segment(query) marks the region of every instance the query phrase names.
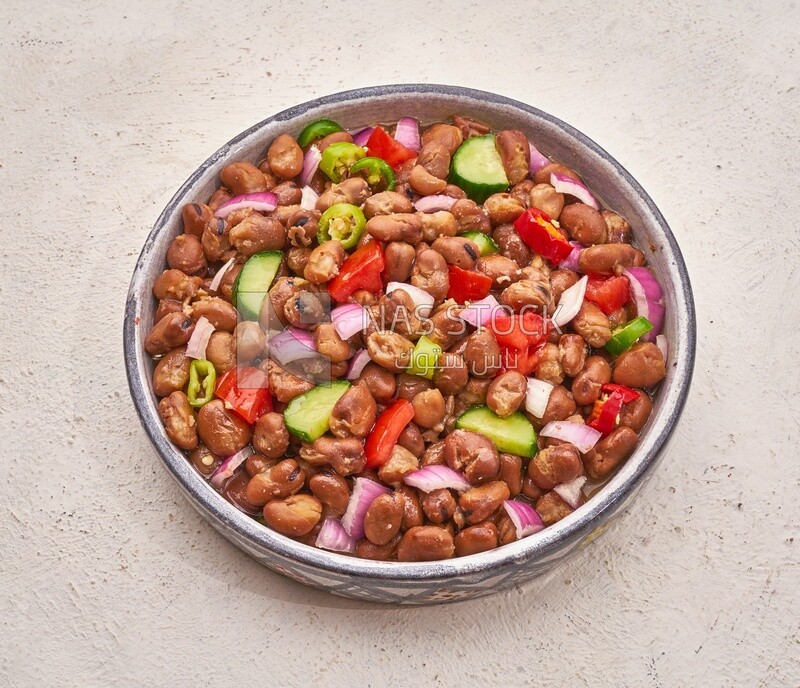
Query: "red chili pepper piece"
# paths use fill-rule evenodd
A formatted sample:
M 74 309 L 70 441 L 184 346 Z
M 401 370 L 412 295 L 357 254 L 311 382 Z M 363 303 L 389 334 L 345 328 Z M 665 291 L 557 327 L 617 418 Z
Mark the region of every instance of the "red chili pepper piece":
M 605 314 L 609 314 L 625 305 L 630 299 L 630 283 L 627 277 L 623 275 L 606 277 L 595 275 L 589 275 L 587 283 L 585 298 L 598 306 Z
M 586 425 L 595 429 L 605 436 L 611 433 L 615 426 L 617 417 L 621 410 L 624 403 L 624 394 L 620 391 L 613 391 L 610 396 L 595 402 L 592 412 L 586 423 Z
M 358 249 L 346 259 L 341 266 L 338 274 L 328 283 L 328 290 L 332 298 L 341 303 L 345 302 L 354 291 L 362 289 L 372 292 L 378 292 L 383 288 L 381 274 L 385 267 L 385 261 L 382 247 L 378 242 L 373 241 Z
M 396 167 L 402 163 L 417 157 L 417 153 L 407 148 L 398 142 L 393 138 L 380 126 L 376 126 L 367 141 L 366 146 L 370 156 L 381 158 L 391 166 Z
M 520 236 L 526 244 L 538 254 L 556 264 L 564 260 L 572 251 L 572 247 L 563 233 L 553 225 L 550 216 L 536 208 L 530 208 L 515 220 L 514 226 Z
M 367 459 L 366 468 L 379 468 L 387 462 L 394 446 L 403 430 L 413 418 L 414 412 L 412 404 L 404 399 L 398 399 L 379 416 L 365 444 L 365 452 Z
M 222 400 L 227 408 L 233 411 L 248 423 L 253 424 L 260 416 L 272 411 L 272 400 L 268 385 L 267 375 L 257 368 L 246 366 L 238 366 L 226 372 L 219 380 L 214 394 Z
M 452 298 L 460 304 L 470 301 L 480 300 L 487 296 L 491 290 L 492 280 L 489 276 L 476 272 L 463 269 L 457 266 L 449 266 L 449 289 L 447 294 L 448 298 Z
M 642 395 L 638 391 L 626 386 L 614 383 L 606 383 L 601 387 L 601 391 L 611 395 L 615 392 L 620 392 L 623 396 L 623 403 L 628 403 L 640 397 Z

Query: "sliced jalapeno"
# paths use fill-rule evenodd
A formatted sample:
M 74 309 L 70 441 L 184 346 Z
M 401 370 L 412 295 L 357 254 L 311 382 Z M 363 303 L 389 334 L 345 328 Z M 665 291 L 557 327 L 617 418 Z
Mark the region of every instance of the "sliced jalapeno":
M 301 148 L 305 148 L 315 141 L 336 132 L 344 131 L 342 127 L 334 121 L 329 119 L 321 119 L 306 126 L 299 134 L 297 141 Z
M 618 356 L 629 348 L 642 336 L 651 330 L 653 326 L 651 322 L 642 315 L 617 328 L 612 332 L 612 336 L 604 347 L 615 356 Z
M 345 249 L 350 249 L 356 246 L 365 229 L 366 219 L 360 208 L 354 205 L 346 203 L 339 203 L 333 205 L 324 212 L 319 220 L 318 239 L 320 243 L 333 239 L 339 241 Z
M 387 162 L 378 157 L 366 157 L 353 164 L 350 168 L 350 174 L 363 177 L 369 185 L 373 193 L 384 191 L 392 191 L 395 187 L 395 176 L 394 172 Z
M 187 394 L 190 405 L 196 408 L 201 407 L 207 403 L 212 399 L 214 393 L 216 381 L 216 372 L 214 366 L 210 361 L 203 359 L 198 359 L 191 362 L 189 372 L 189 380 Z
M 352 143 L 346 142 L 337 142 L 327 147 L 323 152 L 319 167 L 333 182 L 339 182 L 352 165 L 357 161 L 365 157 L 366 154 L 363 148 Z

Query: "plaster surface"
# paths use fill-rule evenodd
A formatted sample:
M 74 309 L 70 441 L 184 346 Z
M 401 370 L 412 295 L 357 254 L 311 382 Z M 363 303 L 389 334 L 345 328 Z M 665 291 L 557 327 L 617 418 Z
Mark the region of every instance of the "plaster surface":
M 5 478 L 0 486 L 0 683 L 9 686 L 442 686 L 799 686 L 800 680 L 798 389 L 798 302 L 800 196 L 798 6 L 787 0 L 759 3 L 619 2 L 396 3 L 284 2 L 54 2 L 37 5 L 10 0 L 0 4 L 0 127 L 0 172 L 4 209 L 0 226 L 0 418 Z M 454 605 L 404 610 L 346 600 L 297 585 L 261 567 L 214 532 L 182 498 L 146 440 L 128 395 L 121 354 L 122 311 L 132 267 L 151 225 L 178 185 L 216 148 L 249 125 L 292 104 L 341 89 L 407 81 L 450 83 L 491 90 L 541 107 L 579 128 L 612 153 L 647 189 L 670 223 L 683 249 L 695 290 L 700 330 L 694 387 L 670 451 L 628 511 L 568 565 L 506 593 Z

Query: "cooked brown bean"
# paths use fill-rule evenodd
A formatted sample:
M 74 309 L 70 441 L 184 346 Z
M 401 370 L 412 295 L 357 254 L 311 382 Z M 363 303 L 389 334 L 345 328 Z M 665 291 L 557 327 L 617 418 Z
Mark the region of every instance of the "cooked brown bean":
M 521 215 L 525 212 L 525 206 L 516 198 L 508 193 L 497 193 L 488 197 L 483 205 L 484 209 L 494 227 L 505 223 L 512 223 Z
M 491 383 L 491 379 L 483 379 L 474 377 L 470 377 L 464 389 L 458 394 L 457 398 L 464 410 L 470 406 L 485 404 L 486 396 L 488 388 Z
M 404 508 L 401 527 L 404 531 L 416 526 L 424 525 L 424 516 L 418 496 L 418 491 L 414 488 L 403 484 L 396 488 L 395 493 L 402 496 L 404 501 Z
M 208 207 L 213 211 L 216 212 L 220 206 L 230 200 L 234 196 L 224 188 L 219 188 L 210 196 L 207 202 Z
M 193 298 L 196 294 L 202 283 L 202 279 L 196 276 L 189 276 L 177 269 L 167 269 L 155 280 L 153 288 L 153 293 L 156 298 L 160 300 L 169 298 L 181 301 L 187 298 Z
M 510 495 L 509 489 L 505 482 L 497 480 L 471 488 L 459 496 L 458 505 L 468 525 L 474 525 L 487 519 L 502 506 L 503 501 L 509 499 Z
M 185 233 L 200 239 L 207 223 L 213 216 L 213 212 L 207 205 L 200 203 L 190 203 L 183 206 L 182 211 L 182 220 Z
M 367 388 L 361 385 L 354 385 L 347 390 L 337 402 L 332 410 L 329 423 L 331 432 L 337 437 L 345 437 L 349 436 L 364 437 L 369 433 L 375 421 L 377 413 L 377 406 L 375 401 Z
M 577 376 L 584 367 L 588 350 L 585 342 L 580 335 L 570 334 L 564 334 L 560 336 L 558 348 L 559 359 L 563 372 L 568 376 L 573 377 Z
M 292 246 L 304 248 L 309 247 L 316 242 L 317 238 L 318 224 L 321 214 L 318 210 L 307 210 L 302 208 L 293 212 L 286 220 L 287 233 L 287 237 Z
M 334 240 L 330 240 L 316 247 L 309 256 L 308 261 L 304 269 L 304 277 L 311 282 L 317 284 L 321 284 L 329 281 L 339 273 L 339 268 L 346 258 L 346 254 L 342 245 L 339 241 Z
M 322 505 L 317 498 L 306 494 L 297 494 L 286 498 L 274 500 L 265 505 L 263 511 L 264 521 L 269 527 L 286 536 L 297 537 L 310 533 L 320 520 L 322 512 Z
M 224 186 L 228 189 L 235 195 L 240 195 L 248 193 L 267 191 L 267 184 L 263 174 L 256 166 L 248 162 L 235 162 L 224 167 L 220 173 L 220 178 Z
M 206 359 L 213 364 L 218 375 L 220 375 L 236 366 L 238 361 L 235 336 L 230 333 L 220 331 L 216 331 L 212 333 L 206 348 Z
M 573 380 L 571 391 L 576 403 L 581 406 L 587 406 L 593 404 L 599 399 L 602 385 L 610 383 L 612 375 L 611 367 L 605 359 L 599 356 L 594 355 L 587 358 L 583 368 Z
M 463 472 L 468 481 L 474 485 L 496 480 L 500 470 L 500 464 L 499 455 L 495 446 L 489 439 L 479 433 L 458 429 L 447 435 L 444 441 L 443 455 L 447 465 L 455 470 Z
M 461 144 L 463 140 L 462 132 L 455 126 L 443 123 L 435 123 L 421 134 L 421 142 L 423 149 L 433 142 L 443 145 L 451 157 Z
M 238 224 L 232 227 L 229 233 L 229 239 L 232 245 L 246 258 L 262 251 L 281 250 L 286 244 L 286 231 L 282 224 L 274 219 L 254 213 Z
M 540 210 L 547 214 L 551 219 L 558 220 L 564 208 L 564 195 L 558 192 L 548 183 L 541 183 L 534 186 L 531 190 L 529 196 L 529 206 Z
M 425 249 L 417 254 L 411 277 L 411 284 L 426 291 L 433 296 L 436 301 L 444 299 L 449 288 L 449 282 L 447 264 L 443 256 L 439 253 L 431 249 Z
M 183 346 L 187 343 L 194 329 L 194 322 L 181 312 L 173 312 L 161 319 L 153 326 L 145 340 L 145 349 L 152 356 L 162 355 L 173 349 Z
M 562 174 L 578 181 L 582 182 L 578 174 L 570 168 L 560 163 L 551 163 L 546 165 L 535 173 L 534 180 L 537 184 L 551 182 L 551 173 L 557 173 Z
M 264 300 L 260 317 L 260 323 L 265 330 L 274 330 L 279 329 L 288 324 L 285 314 L 285 307 L 290 298 L 304 290 L 312 289 L 312 285 L 309 281 L 299 277 L 292 277 L 282 276 L 276 278 L 268 293 L 268 298 Z M 275 322 L 276 317 L 280 324 L 279 328 Z
M 580 254 L 578 262 L 581 271 L 588 274 L 611 275 L 619 272 L 624 268 L 644 265 L 644 257 L 641 251 L 628 244 L 603 244 L 589 247 L 583 250 Z
M 552 271 L 549 276 L 552 301 L 554 305 L 558 303 L 564 291 L 575 284 L 580 278 L 576 272 L 566 269 L 558 269 Z
M 323 152 L 326 148 L 334 143 L 345 142 L 350 143 L 354 142 L 352 136 L 346 131 L 337 131 L 339 132 L 334 132 L 320 139 L 316 144 L 320 151 Z
M 376 545 L 364 538 L 357 542 L 354 553 L 356 557 L 362 558 L 375 561 L 389 561 L 396 560 L 397 556 L 397 549 L 400 539 L 399 534 L 395 538 L 385 545 Z
M 230 303 L 219 297 L 209 297 L 196 301 L 192 305 L 192 316 L 196 321 L 201 317 L 205 317 L 214 327 L 217 331 L 233 332 L 238 322 L 238 314 L 235 307 Z
M 404 497 L 400 494 L 393 492 L 386 494 L 381 494 L 371 503 L 364 517 L 364 529 L 366 538 L 375 545 L 385 545 L 392 541 L 400 531 L 404 509 Z
M 502 289 L 508 286 L 512 283 L 520 279 L 521 274 L 517 263 L 512 259 L 500 254 L 490 254 L 479 258 L 476 265 L 476 270 L 486 275 L 492 279 L 492 288 L 497 289 Z
M 566 230 L 569 236 L 573 239 L 587 245 L 602 244 L 607 241 L 607 228 L 606 223 L 599 211 L 583 203 L 575 203 L 564 207 L 559 219 L 561 227 Z
M 418 425 L 424 428 L 433 428 L 441 423 L 445 416 L 445 401 L 440 389 L 430 389 L 415 395 L 411 401 L 414 409 L 414 422 Z
M 433 175 L 422 166 L 418 164 L 412 170 L 408 182 L 413 189 L 419 194 L 424 196 L 437 194 L 441 192 L 448 183 L 444 180 Z
M 430 522 L 436 524 L 442 524 L 447 522 L 455 514 L 457 503 L 450 490 L 442 488 L 434 490 L 428 493 L 424 493 L 420 495 L 420 501 L 423 511 Z
M 306 291 L 300 291 L 290 297 L 284 306 L 284 316 L 290 324 L 301 329 L 311 330 L 320 323 L 325 321 L 328 317 L 324 307 L 317 294 Z
M 281 499 L 297 493 L 303 488 L 305 481 L 305 472 L 294 459 L 285 459 L 263 472 L 257 474 L 250 479 L 245 490 L 245 497 L 249 503 L 261 507 L 274 499 Z
M 407 243 L 403 242 L 391 242 L 386 246 L 384 254 L 386 267 L 384 276 L 387 282 L 406 282 L 410 276 L 416 254 L 414 247 Z
M 480 378 L 490 378 L 495 376 L 498 370 L 502 367 L 501 350 L 492 332 L 486 328 L 482 328 L 469 336 L 463 354 L 464 360 L 470 374 Z
M 447 352 L 442 355 L 439 368 L 434 372 L 433 381 L 434 385 L 441 391 L 443 395 L 453 395 L 463 390 L 467 383 L 469 378 L 469 373 L 462 355 Z
M 540 349 L 539 356 L 539 361 L 535 370 L 535 377 L 553 385 L 561 384 L 564 379 L 564 373 L 560 361 L 559 347 L 555 344 L 548 342 Z
M 536 485 L 527 473 L 523 476 L 522 489 L 522 494 L 527 498 L 534 502 L 536 502 L 544 493 L 544 491 Z
M 414 345 L 406 338 L 396 333 L 388 331 L 382 331 L 371 333 L 367 339 L 367 347 L 372 361 L 393 373 L 402 372 L 409 364 L 411 355 Z
M 480 136 L 486 134 L 491 130 L 489 125 L 471 118 L 455 115 L 453 119 L 454 124 L 460 129 L 464 137 L 468 138 L 476 136 Z
M 313 383 L 294 375 L 283 368 L 272 360 L 267 360 L 267 371 L 269 387 L 273 395 L 282 403 L 287 403 L 298 396 L 314 387 Z
M 607 228 L 607 239 L 608 243 L 630 243 L 632 233 L 630 225 L 625 218 L 610 210 L 600 211 Z
M 277 196 L 278 206 L 297 206 L 301 203 L 302 192 L 295 182 L 291 181 L 284 181 L 270 190 Z M 290 215 L 298 209 L 287 208 L 287 213 Z M 282 220 L 275 210 L 274 215 L 275 219 Z
M 455 236 L 458 231 L 458 226 L 454 217 L 449 211 L 438 211 L 430 213 L 418 213 L 422 226 L 422 236 L 424 241 L 429 242 L 434 242 L 438 236 Z
M 320 354 L 329 358 L 332 363 L 340 363 L 349 359 L 353 353 L 353 348 L 348 342 L 341 339 L 333 324 L 329 323 L 321 323 L 314 332 L 314 340 L 316 349 Z
M 526 279 L 522 279 L 515 282 L 506 287 L 499 297 L 499 302 L 510 307 L 515 311 L 520 312 L 524 306 L 545 307 L 551 302 L 550 286 L 548 278 L 542 278 L 537 280 Z
M 167 315 L 178 312 L 183 312 L 184 306 L 183 302 L 175 299 L 171 299 L 161 299 L 158 304 L 153 320 L 153 325 Z
M 462 530 L 455 536 L 454 543 L 456 556 L 467 556 L 496 548 L 498 545 L 498 532 L 495 524 L 489 521 L 470 526 Z
M 402 537 L 398 546 L 397 553 L 398 560 L 408 562 L 433 561 L 452 558 L 455 550 L 453 537 L 446 529 L 435 526 L 415 526 L 406 531 Z
M 500 156 L 508 180 L 511 185 L 517 184 L 527 177 L 530 165 L 530 149 L 528 140 L 523 132 L 516 130 L 505 130 L 498 133 L 495 139 L 496 146 Z
M 413 454 L 405 448 L 399 445 L 395 445 L 388 460 L 383 466 L 379 468 L 378 473 L 380 480 L 387 484 L 394 485 L 398 485 L 403 482 L 403 478 L 406 474 L 419 468 L 419 459 Z
M 356 384 L 365 386 L 377 403 L 382 404 L 388 404 L 394 397 L 396 390 L 396 380 L 395 375 L 375 363 L 368 363 L 363 369 L 361 374 L 357 379 Z
M 572 513 L 573 509 L 555 492 L 551 491 L 543 495 L 536 503 L 536 509 L 546 526 L 552 525 Z
M 401 432 L 398 438 L 397 443 L 417 457 L 421 457 L 425 451 L 425 441 L 418 425 L 411 420 Z
M 174 391 L 160 401 L 159 406 L 159 412 L 165 427 L 166 434 L 172 442 L 182 449 L 187 450 L 194 449 L 198 443 L 197 423 L 187 397 L 182 391 Z
M 387 242 L 402 241 L 413 245 L 419 242 L 422 237 L 421 221 L 418 216 L 412 213 L 395 213 L 388 215 L 377 215 L 367 220 L 366 231 L 376 239 Z
M 270 459 L 258 453 L 252 453 L 245 461 L 245 469 L 250 478 L 265 471 L 278 463 L 278 458 Z
M 267 156 L 271 171 L 278 176 L 284 179 L 291 179 L 299 175 L 302 170 L 304 157 L 302 150 L 293 137 L 287 134 L 282 134 L 275 139 L 268 149 Z
M 619 425 L 631 428 L 635 432 L 639 433 L 646 423 L 652 411 L 653 406 L 652 401 L 647 393 L 643 390 L 639 389 L 640 396 L 636 399 L 623 405 L 622 409 L 619 415 Z
M 323 212 L 332 206 L 339 203 L 347 203 L 360 206 L 369 196 L 371 192 L 368 184 L 366 180 L 360 177 L 352 177 L 337 184 L 334 184 L 328 189 L 321 194 L 315 205 L 316 210 Z
M 189 459 L 198 472 L 204 477 L 209 478 L 221 464 L 224 459 L 211 453 L 202 443 L 198 443 L 196 447 L 189 452 Z
M 166 353 L 156 364 L 153 375 L 153 392 L 160 397 L 165 397 L 176 391 L 182 390 L 187 384 L 189 377 L 189 369 L 191 361 L 186 355 L 186 347 L 181 346 Z
M 250 442 L 251 436 L 250 426 L 233 412 L 227 410 L 223 402 L 217 398 L 202 406 L 197 416 L 197 428 L 200 438 L 210 451 L 217 455 L 228 456 L 234 454 L 243 448 Z
M 589 345 L 595 348 L 600 348 L 604 346 L 611 337 L 611 331 L 609 321 L 606 315 L 592 302 L 584 300 L 578 313 L 572 322 L 572 326 L 575 331 L 584 338 Z
M 523 461 L 522 457 L 510 454 L 500 453 L 500 472 L 498 478 L 507 485 L 512 498 L 520 494 L 522 490 L 523 478 Z
M 431 141 L 422 148 L 417 159 L 417 165 L 421 166 L 431 175 L 440 179 L 445 180 L 449 174 L 451 155 L 447 147 L 439 141 Z
M 236 326 L 234 332 L 234 337 L 236 344 L 237 359 L 243 363 L 247 363 L 251 362 L 263 353 L 266 342 L 266 335 L 257 322 L 251 321 L 241 321 Z
M 463 237 L 455 237 L 443 236 L 436 239 L 431 246 L 431 249 L 439 253 L 445 260 L 448 264 L 456 266 L 466 270 L 474 270 L 480 251 L 476 244 L 470 240 Z
M 190 234 L 183 234 L 176 237 L 172 242 L 167 251 L 167 263 L 169 268 L 179 270 L 188 275 L 205 275 L 207 268 L 207 264 L 201 243 L 197 237 Z
M 660 350 L 655 344 L 648 342 L 639 342 L 626 351 L 619 355 L 614 363 L 613 379 L 615 383 L 631 387 L 645 388 L 654 386 L 664 378 L 666 373 L 664 357 Z
M 369 219 L 379 215 L 384 215 L 412 213 L 414 209 L 411 200 L 402 194 L 392 191 L 385 191 L 368 197 L 364 203 L 363 210 L 366 218 Z
M 607 436 L 600 440 L 583 458 L 584 469 L 591 480 L 604 480 L 629 456 L 635 447 L 638 440 L 637 434 L 630 427 L 618 427 Z
M 346 479 L 335 473 L 323 472 L 319 472 L 310 478 L 308 485 L 310 490 L 331 513 L 334 517 L 340 517 L 346 510 L 350 497 L 350 492 Z
M 500 254 L 512 260 L 520 267 L 527 266 L 533 257 L 530 249 L 524 242 L 511 224 L 503 224 L 496 227 L 492 235 L 500 250 Z
M 293 246 L 286 251 L 286 262 L 287 266 L 295 275 L 302 276 L 307 265 L 313 249 L 309 248 L 297 247 Z
M 511 187 L 510 194 L 515 198 L 526 208 L 529 206 L 530 196 L 531 191 L 535 185 L 531 179 L 527 178 Z
M 270 412 L 258 418 L 255 424 L 252 440 L 253 447 L 264 456 L 271 459 L 278 458 L 284 455 L 289 445 L 289 434 L 282 413 Z
M 564 420 L 576 412 L 576 403 L 571 394 L 563 385 L 557 385 L 552 391 L 549 398 L 544 415 L 539 421 L 541 427 L 552 421 Z
M 582 473 L 581 459 L 577 449 L 573 445 L 565 443 L 545 448 L 538 452 L 528 465 L 528 474 L 536 485 L 544 490 L 549 490 L 558 485 L 575 479 Z
M 525 376 L 516 371 L 508 371 L 494 378 L 489 386 L 486 396 L 486 404 L 499 416 L 506 417 L 517 411 L 524 401 L 527 390 L 527 382 Z
M 473 231 L 477 231 L 488 234 L 491 232 L 491 222 L 483 209 L 470 199 L 459 199 L 451 206 L 450 211 L 456 220 L 459 232 Z
M 223 256 L 232 248 L 229 239 L 229 234 L 231 226 L 225 219 L 212 217 L 206 226 L 201 237 L 201 244 L 208 260 L 213 262 L 222 260 Z
M 300 456 L 314 465 L 329 465 L 337 473 L 342 476 L 346 476 L 359 473 L 363 470 L 366 462 L 363 445 L 360 440 L 354 437 L 341 438 L 324 435 L 310 445 L 303 445 L 300 452 Z

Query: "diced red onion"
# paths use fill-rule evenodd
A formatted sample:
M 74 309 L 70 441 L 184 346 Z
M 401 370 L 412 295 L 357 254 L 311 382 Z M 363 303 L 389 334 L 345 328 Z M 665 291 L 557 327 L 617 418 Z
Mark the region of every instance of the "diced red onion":
M 317 535 L 315 543 L 316 547 L 332 551 L 350 553 L 354 552 L 356 544 L 356 540 L 347 533 L 339 520 L 329 516 L 325 520 Z
M 650 270 L 644 267 L 633 267 L 623 270 L 623 274 L 627 276 L 630 282 L 631 295 L 637 309 L 637 315 L 647 318 L 652 324 L 653 328 L 639 339 L 649 343 L 656 341 L 656 337 L 660 334 L 663 327 L 665 308 L 663 304 L 663 291 L 660 285 Z
M 416 314 L 422 317 L 427 317 L 430 313 L 433 307 L 435 301 L 434 297 L 424 290 L 411 284 L 400 282 L 389 282 L 386 287 L 386 294 L 388 295 L 398 289 L 405 291 L 411 299 L 416 309 Z
M 365 146 L 375 127 L 367 127 L 363 128 L 349 131 L 353 139 L 353 143 L 359 146 Z
M 347 534 L 357 541 L 364 537 L 364 517 L 370 505 L 379 495 L 389 493 L 389 489 L 367 478 L 355 478 L 352 493 L 342 520 L 342 524 Z
M 199 359 L 205 359 L 207 345 L 211 335 L 215 329 L 213 325 L 203 316 L 198 319 L 186 348 L 186 356 L 190 358 Z
M 597 210 L 601 209 L 599 204 L 587 187 L 582 183 L 561 173 L 553 172 L 550 177 L 551 184 L 557 192 L 572 195 L 582 202 Z
M 278 201 L 277 197 L 274 193 L 268 192 L 256 192 L 235 196 L 221 205 L 214 214 L 217 218 L 224 218 L 234 211 L 246 208 L 251 208 L 256 211 L 263 212 L 271 212 L 277 207 Z
M 359 304 L 353 303 L 349 303 L 337 307 L 331 311 L 331 320 L 339 336 L 344 340 L 348 339 L 357 333 L 363 331 L 369 324 L 369 314 L 365 308 Z
M 431 213 L 441 211 L 449 211 L 457 199 L 447 195 L 432 195 L 422 197 L 415 202 L 414 206 L 417 211 L 427 213 Z
M 397 142 L 409 149 L 415 151 L 419 151 L 421 146 L 418 121 L 410 117 L 404 117 L 398 121 L 394 137 Z
M 570 322 L 578 314 L 583 302 L 589 278 L 585 275 L 573 285 L 564 291 L 561 296 L 553 317 L 553 322 L 560 327 Z
M 575 509 L 579 506 L 582 493 L 582 489 L 587 480 L 586 476 L 580 476 L 569 482 L 560 484 L 553 488 L 556 493 L 572 508 Z
M 492 315 L 499 304 L 494 296 L 490 294 L 483 299 L 472 302 L 457 314 L 463 320 L 476 328 L 485 324 L 491 319 Z
M 576 241 L 570 241 L 569 243 L 573 248 L 571 253 L 559 264 L 559 268 L 571 270 L 575 272 L 580 272 L 579 263 L 579 258 L 581 253 L 584 249 L 584 246 L 580 243 Z
M 526 503 L 514 500 L 507 500 L 503 502 L 503 507 L 513 523 L 516 530 L 517 539 L 521 539 L 544 529 L 544 524 L 540 516 L 532 506 Z
M 238 452 L 225 459 L 215 471 L 210 478 L 211 485 L 217 489 L 221 489 L 227 481 L 245 460 L 254 453 L 253 447 L 249 445 Z
M 319 196 L 310 186 L 307 185 L 302 188 L 300 207 L 306 210 L 314 210 Z
M 417 488 L 426 493 L 439 489 L 453 489 L 460 492 L 468 490 L 472 487 L 462 474 L 447 466 L 441 465 L 430 465 L 406 474 L 403 479 L 406 484 Z
M 301 185 L 305 186 L 309 184 L 313 176 L 317 170 L 322 157 L 322 154 L 316 144 L 309 147 L 304 156 L 303 166 L 300 177 Z
M 298 328 L 291 327 L 269 339 L 269 352 L 282 367 L 293 361 L 313 358 L 318 355 L 315 348 L 313 338 L 309 333 Z
M 236 256 L 232 257 L 218 270 L 209 286 L 209 291 L 218 291 L 222 280 L 225 274 L 228 270 L 235 262 L 235 257 Z
M 357 352 L 351 359 L 347 370 L 346 379 L 350 380 L 354 380 L 359 377 L 364 368 L 371 360 L 368 350 L 362 349 Z
M 551 161 L 539 151 L 529 141 L 530 155 L 530 164 L 529 169 L 531 177 L 542 168 L 551 163 Z
M 585 454 L 593 448 L 602 435 L 599 431 L 584 424 L 567 421 L 552 421 L 545 426 L 539 433 L 542 437 L 549 437 L 565 441 L 574 445 L 580 452 Z
M 544 416 L 551 393 L 555 386 L 543 380 L 535 378 L 527 378 L 527 388 L 525 404 L 526 410 L 538 419 Z
M 655 343 L 661 352 L 664 358 L 665 364 L 668 356 L 668 345 L 667 340 L 665 335 L 661 334 L 656 336 Z

